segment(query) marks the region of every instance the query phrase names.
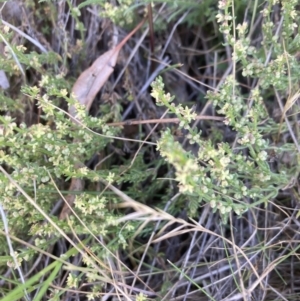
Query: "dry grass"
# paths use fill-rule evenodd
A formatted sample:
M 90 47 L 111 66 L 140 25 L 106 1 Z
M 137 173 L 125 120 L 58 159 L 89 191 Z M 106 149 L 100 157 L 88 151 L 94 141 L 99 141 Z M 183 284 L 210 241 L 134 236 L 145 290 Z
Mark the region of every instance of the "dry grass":
M 300 300 L 299 223 L 297 216 L 299 208 L 299 183 L 297 174 L 293 183 L 264 206 L 255 207 L 239 218 L 232 215 L 227 225 L 222 224 L 219 215 L 213 212 L 208 205 L 202 207 L 196 220 L 189 219 L 184 209 L 175 217 L 166 213 L 173 202 L 179 198 L 174 183 L 169 182 L 169 189 L 175 191 L 161 211 L 135 201 L 115 186 L 104 183 L 121 201 L 119 207 L 127 208 L 127 213 L 121 220 L 140 220 L 144 222 L 129 243 L 129 250 L 110 252 L 105 261 L 93 257 L 93 252 L 86 247 L 65 264 L 68 269 L 78 268 L 85 272 L 83 259 L 87 252 L 102 275 L 102 280 L 95 279 L 95 284 L 104 280 L 107 284 L 102 289 L 99 300 L 135 300 L 137 294 L 142 293 L 152 299 L 163 301 L 212 300 L 220 301 L 241 300 Z M 203 22 L 204 27 L 193 25 L 189 28 L 183 20 L 188 17 L 189 11 L 182 12 L 175 18 L 168 21 L 174 12 L 165 4 L 155 4 L 152 17 L 162 19 L 166 27 L 154 34 L 155 53 L 151 53 L 148 31 L 146 27 L 125 45 L 120 55 L 115 71 L 100 94 L 95 99 L 90 112 L 94 116 L 100 116 L 99 106 L 104 100 L 111 105 L 118 100 L 123 108 L 123 122 L 130 119 L 157 120 L 158 126 L 141 121 L 142 133 L 146 136 L 151 134 L 151 140 L 156 141 L 161 130 L 171 125 L 158 122 L 165 110 L 155 105 L 149 93 L 149 85 L 163 68 L 170 67 L 163 75 L 167 91 L 176 97 L 175 103 L 193 104 L 199 115 L 210 115 L 212 120 L 206 121 L 199 118 L 194 126 L 200 128 L 206 137 L 212 137 L 216 128 L 223 134 L 223 141 L 234 143 L 236 135 L 220 121 L 214 120 L 215 114 L 214 108 L 204 98 L 207 90 L 217 90 L 234 68 L 231 59 L 232 49 L 221 45 L 216 22 Z M 82 9 L 80 19 L 88 30 L 84 34 L 84 48 L 76 42 L 80 35 L 75 26 L 75 20 L 68 15 L 67 1 L 60 0 L 56 4 L 13 1 L 7 3 L 2 12 L 3 18 L 13 30 L 16 43 L 21 43 L 29 49 L 37 51 L 53 51 L 61 56 L 61 64 L 55 67 L 57 73 L 65 72 L 72 83 L 98 56 L 109 49 L 113 39 L 122 40 L 130 30 L 119 27 L 98 16 L 99 6 L 89 5 Z M 41 252 L 35 266 L 22 266 L 24 278 L 28 279 L 51 263 L 50 256 L 58 256 L 85 239 L 73 233 L 49 248 L 47 252 Z M 16 116 L 19 122 L 24 121 L 29 125 L 38 123 L 40 113 L 34 104 L 23 98 L 22 103 L 27 113 Z M 25 82 L 35 85 L 40 80 L 39 75 L 28 69 L 22 78 L 12 78 L 10 97 L 18 94 L 21 84 Z M 83 279 L 78 289 L 67 289 L 59 300 L 87 300 L 86 293 L 91 285 Z M 134 123 L 126 122 L 122 137 L 140 140 L 138 127 Z M 66 288 L 66 272 L 62 269 L 50 286 L 52 290 Z M 291 95 L 284 109 L 284 117 L 291 106 L 298 103 L 298 91 L 296 96 Z M 129 148 L 131 159 L 140 149 L 138 143 L 130 142 Z M 12 276 L 12 270 L 8 268 L 0 282 L 1 287 L 8 285 L 5 279 Z M 243 82 L 245 94 L 256 84 L 248 79 Z M 287 139 L 298 141 L 290 125 Z M 147 224 L 154 227 L 153 233 L 144 233 L 143 229 Z M 95 237 L 99 244 L 108 249 L 107 242 Z M 284 158 L 276 158 L 272 168 L 277 167 Z M 272 119 L 276 109 L 267 108 Z M 185 145 L 187 141 L 179 135 L 178 139 Z M 134 102 L 126 101 L 129 92 Z M 138 9 L 137 13 L 141 18 L 144 10 Z M 42 299 L 49 300 L 50 290 Z M 259 31 L 260 25 L 257 21 L 254 25 Z M 277 93 L 278 101 L 283 98 Z M 153 150 L 154 157 L 159 155 Z M 34 40 L 28 40 L 27 34 Z M 47 13 L 50 17 L 42 18 Z M 65 110 L 65 103 L 60 105 Z

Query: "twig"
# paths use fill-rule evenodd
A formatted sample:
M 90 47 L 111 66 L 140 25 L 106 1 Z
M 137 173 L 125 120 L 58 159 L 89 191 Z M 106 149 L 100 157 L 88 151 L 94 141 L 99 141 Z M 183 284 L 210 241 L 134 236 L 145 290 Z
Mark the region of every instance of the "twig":
M 106 125 L 113 126 L 138 125 L 142 124 L 163 123 L 179 123 L 181 120 L 178 118 L 167 118 L 165 119 L 159 119 L 139 120 L 129 120 L 122 122 L 117 122 L 109 123 Z M 226 119 L 223 117 L 212 116 L 202 115 L 198 115 L 196 118 L 196 120 L 210 120 L 223 121 Z

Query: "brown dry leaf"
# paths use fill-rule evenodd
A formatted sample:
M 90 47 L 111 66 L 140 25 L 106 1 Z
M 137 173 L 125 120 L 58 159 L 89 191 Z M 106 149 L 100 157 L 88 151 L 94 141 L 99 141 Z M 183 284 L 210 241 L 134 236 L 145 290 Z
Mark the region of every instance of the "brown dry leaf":
M 81 105 L 84 105 L 87 111 L 89 110 L 96 95 L 105 83 L 113 71 L 117 61 L 119 52 L 124 45 L 135 32 L 145 23 L 145 18 L 141 23 L 124 38 L 117 46 L 101 55 L 90 67 L 81 73 L 74 85 L 72 89 L 72 93 Z M 75 195 L 70 194 L 66 197 L 66 201 L 60 214 L 60 219 L 65 219 L 68 215 L 70 211 L 70 208 L 73 204 L 75 200 Z M 84 187 L 84 181 L 81 179 L 72 178 L 70 186 L 68 191 L 83 191 Z M 76 122 L 76 108 L 72 105 L 69 109 L 69 112 Z M 82 164 L 78 163 L 75 167 L 76 169 L 82 167 Z M 72 142 L 75 143 L 79 141 L 77 140 Z
M 65 203 L 59 217 L 59 219 L 65 219 L 70 212 L 70 207 L 72 207 L 75 201 L 76 197 L 76 195 L 74 194 L 69 194 L 65 199 Z M 84 182 L 82 179 L 72 178 L 71 185 L 70 183 L 69 191 L 76 192 L 74 191 L 78 192 L 83 191 L 84 187 Z
M 133 30 L 114 48 L 108 51 L 103 54 L 87 69 L 83 72 L 81 74 L 75 83 L 72 89 L 72 92 L 79 103 L 85 106 L 87 111 L 89 110 L 96 95 L 105 83 L 109 77 L 112 73 L 116 64 L 120 50 L 133 34 L 144 24 L 145 20 L 144 20 Z M 75 118 L 76 112 L 75 106 L 70 106 L 69 111 L 70 115 Z
M 287 111 L 292 107 L 299 98 L 300 96 L 300 91 L 299 89 L 296 93 L 288 98 L 285 105 L 283 109 L 282 115 L 280 120 L 280 124 L 278 132 L 277 140 L 279 140 L 279 137 L 281 133 L 282 124 L 284 119 L 286 116 Z
M 300 90 L 298 90 L 294 95 L 290 96 L 286 102 L 285 106 L 284 107 L 284 111 L 283 109 L 282 116 L 280 122 L 281 125 L 283 121 L 283 120 L 286 115 L 287 111 L 293 106 L 295 102 L 299 99 L 300 95 Z

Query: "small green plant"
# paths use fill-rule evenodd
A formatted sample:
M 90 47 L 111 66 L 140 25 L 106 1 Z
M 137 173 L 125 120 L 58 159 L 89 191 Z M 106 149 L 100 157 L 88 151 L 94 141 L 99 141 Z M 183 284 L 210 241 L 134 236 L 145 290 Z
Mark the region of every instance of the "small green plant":
M 270 128 L 264 126 L 268 118 L 263 101 L 264 95 L 268 94 L 268 87 L 273 86 L 283 91 L 287 91 L 290 78 L 285 74 L 289 65 L 294 66 L 288 75 L 293 76 L 299 73 L 299 64 L 292 56 L 286 55 L 283 43 L 297 42 L 291 39 L 294 27 L 295 18 L 294 9 L 295 1 L 283 1 L 284 17 L 287 13 L 289 17 L 284 19 L 284 37 L 287 41 L 277 41 L 278 37 L 268 40 L 271 25 L 266 21 L 263 26 L 265 37 L 264 46 L 268 45 L 276 49 L 274 56 L 270 61 L 256 48 L 250 45 L 250 41 L 246 36 L 248 24 L 244 23 L 236 26 L 233 18 L 230 12 L 233 5 L 233 1 L 219 1 L 220 12 L 217 16 L 221 31 L 226 38 L 226 42 L 233 48 L 234 71 L 237 67 L 242 68 L 242 77 L 259 78 L 258 83 L 247 96 L 242 94 L 240 84 L 235 74 L 229 75 L 218 91 L 208 91 L 207 98 L 216 108 L 218 113 L 225 116 L 224 124 L 236 132 L 236 139 L 233 146 L 223 142 L 214 145 L 210 139 L 206 140 L 201 137 L 201 133 L 191 127 L 191 121 L 195 120 L 196 115 L 190 108 L 172 103 L 173 98 L 169 94 L 164 92 L 164 85 L 160 76 L 152 85 L 152 94 L 158 105 L 162 105 L 168 108 L 169 112 L 174 114 L 180 119 L 179 128 L 189 131 L 187 137 L 191 145 L 197 145 L 198 152 L 186 151 L 180 143 L 175 140 L 170 130 L 166 130 L 162 135 L 157 147 L 161 154 L 175 168 L 175 178 L 179 186 L 179 191 L 189 197 L 189 214 L 195 216 L 199 207 L 204 202 L 209 203 L 214 212 L 218 209 L 225 222 L 227 220 L 229 213 L 233 211 L 238 215 L 262 203 L 267 204 L 267 202 L 275 197 L 280 189 L 284 189 L 292 181 L 299 171 L 299 164 L 296 157 L 296 167 L 288 171 L 282 167 L 279 171 L 271 171 L 268 154 L 270 150 L 275 148 L 278 153 L 286 151 L 270 145 Z M 271 10 L 271 4 L 263 12 L 267 17 Z M 295 152 L 295 148 L 290 144 L 288 152 Z M 279 128 L 270 120 L 274 127 Z M 237 34 L 233 34 L 236 30 Z
M 29 294 L 33 300 L 60 300 L 73 292 L 89 300 L 98 299 L 114 289 L 120 299 L 128 292 L 126 299 L 147 300 L 148 296 L 169 300 L 187 290 L 186 296 L 195 289 L 213 300 L 212 291 L 218 291 L 218 284 L 210 290 L 203 271 L 218 266 L 222 253 L 222 244 L 216 245 L 218 254 L 198 252 L 198 236 L 205 245 L 202 234 L 224 240 L 225 254 L 235 286 L 230 294 L 237 288 L 242 292 L 242 282 L 255 283 L 265 271 L 254 280 L 250 279 L 257 272 L 251 267 L 253 250 L 267 259 L 278 256 L 278 250 L 269 256 L 263 253 L 269 243 L 261 231 L 261 224 L 254 221 L 250 228 L 258 231 L 251 249 L 245 246 L 245 237 L 230 240 L 218 227 L 218 216 L 227 224 L 229 217 L 240 216 L 248 210 L 253 210 L 253 216 L 261 218 L 264 207 L 281 192 L 293 187 L 299 176 L 298 121 L 288 113 L 296 114 L 299 89 L 300 68 L 297 52 L 300 47 L 298 28 L 300 17 L 296 14 L 297 0 L 269 1 L 234 1 L 230 0 L 186 1 L 119 1 L 87 0 L 78 4 L 69 0 L 56 2 L 47 0 L 39 6 L 33 1 L 26 2 L 41 28 L 36 35 L 32 23 L 28 24 L 36 41 L 45 45 L 51 41 L 53 45 L 40 53 L 23 36 L 19 40 L 9 26 L 0 25 L 1 37 L 4 46 L 0 61 L 1 68 L 7 73 L 13 85 L 10 90 L 0 92 L 0 164 L 3 171 L 0 175 L 0 204 L 8 223 L 9 235 L 1 230 L 0 261 L 1 301 L 21 300 Z M 129 65 L 126 85 L 116 84 L 114 94 L 120 96 L 120 102 L 109 102 L 111 93 L 90 111 L 98 117 L 88 116 L 84 108 L 70 94 L 74 81 L 85 68 L 81 60 L 88 57 L 87 64 L 104 51 L 110 36 L 106 37 L 107 17 L 120 26 L 134 23 L 137 12 L 140 19 L 151 2 L 153 15 L 158 17 L 154 23 L 158 51 L 175 23 L 167 51 L 172 55 L 177 51 L 181 59 L 190 48 L 189 41 L 195 41 L 195 46 L 205 42 L 206 49 L 215 51 L 214 82 L 225 66 L 232 64 L 231 72 L 217 89 L 211 89 L 200 99 L 213 105 L 215 113 L 224 117 L 224 122 L 216 125 L 209 121 L 212 131 L 205 135 L 193 123 L 198 117 L 193 109 L 180 103 L 184 98 L 176 100 L 167 92 L 162 78 L 158 77 L 152 84 L 152 95 L 158 107 L 163 106 L 180 120 L 179 125 L 188 143 L 180 143 L 171 128 L 160 133 L 153 127 L 153 141 L 143 141 L 148 133 L 140 124 L 134 141 L 127 141 L 125 129 L 107 125 L 122 120 L 122 110 L 130 105 L 124 96 L 124 89 L 134 95 L 146 63 L 145 56 L 148 41 L 141 47 L 138 68 Z M 187 221 L 185 211 L 193 218 L 199 217 L 202 204 L 209 204 L 215 232 Z M 56 205 L 70 194 L 76 195 L 73 207 L 76 214 L 61 221 Z M 198 69 L 204 51 L 207 57 L 204 61 L 207 65 L 211 64 L 210 50 L 192 49 L 198 51 L 185 71 Z M 85 180 L 84 191 L 69 191 L 69 183 L 72 178 Z M 69 105 L 75 105 L 80 124 L 75 124 L 67 113 Z M 280 116 L 275 117 L 270 108 L 279 106 L 286 100 Z M 149 103 L 139 99 L 143 113 L 151 107 Z M 226 140 L 222 138 L 223 128 L 231 132 L 231 139 Z M 242 270 L 237 281 L 233 259 Z M 223 61 L 224 44 L 232 58 Z M 182 20 L 191 30 L 177 23 L 177 16 L 183 16 Z M 11 252 L 6 239 L 10 235 L 14 251 Z M 276 261 L 267 266 L 272 270 L 280 262 Z M 19 281 L 22 269 L 26 276 L 24 281 Z M 193 287 L 183 283 L 183 275 Z M 292 240 L 289 236 L 288 247 L 292 249 Z M 172 260 L 183 264 L 179 269 Z M 217 282 L 222 283 L 226 270 Z M 160 135 L 156 149 L 152 146 Z M 182 282 L 174 287 L 174 279 Z M 293 198 L 298 199 L 296 188 Z M 256 264 L 260 269 L 261 257 Z M 282 261 L 290 255 L 280 256 Z M 86 52 L 91 44 L 91 54 Z M 169 75 L 170 67 L 163 75 Z M 233 223 L 227 226 L 231 232 Z M 154 115 L 156 107 L 148 116 Z M 100 39 L 99 28 L 103 28 Z
M 136 222 L 128 222 L 124 225 L 119 225 L 117 221 L 122 214 L 122 210 L 115 210 L 114 206 L 119 200 L 106 190 L 100 192 L 95 189 L 101 178 L 109 182 L 128 183 L 134 183 L 128 188 L 135 192 L 148 177 L 156 178 L 155 171 L 149 170 L 142 160 L 137 159 L 128 174 L 120 175 L 119 166 L 105 168 L 103 163 L 100 169 L 91 169 L 85 166 L 76 169 L 76 164 L 90 160 L 94 154 L 101 152 L 105 153 L 106 148 L 121 131 L 120 127 L 108 127 L 107 122 L 120 121 L 121 106 L 116 104 L 105 111 L 98 117 L 87 116 L 85 108 L 77 104 L 76 100 L 67 92 L 71 90 L 72 82 L 64 72 L 57 73 L 58 67 L 61 63 L 61 58 L 53 52 L 39 54 L 26 48 L 24 45 L 13 45 L 5 48 L 5 56 L 0 58 L 4 70 L 11 76 L 20 76 L 21 72 L 15 59 L 38 79 L 35 85 L 24 83 L 16 95 L 16 99 L 10 99 L 4 91 L 0 91 L 1 108 L 6 110 L 7 114 L 0 116 L 0 164 L 4 166 L 12 178 L 62 230 L 68 232 L 75 231 L 77 235 L 91 233 L 108 237 L 110 250 L 116 250 L 120 247 L 125 248 L 136 227 Z M 35 237 L 35 245 L 45 250 L 49 245 L 49 241 L 54 244 L 60 235 L 49 223 L 43 223 L 45 216 L 34 210 L 32 206 L 4 174 L 0 172 L 0 201 L 6 213 L 11 235 L 24 238 Z M 57 212 L 52 215 L 51 211 L 60 198 L 60 191 L 65 198 L 69 193 L 77 194 L 74 205 L 76 213 L 81 217 L 81 222 L 70 216 L 70 224 L 65 220 L 59 220 Z M 87 188 L 82 192 L 68 192 L 68 183 L 71 178 L 80 178 L 86 181 Z M 67 107 L 76 103 L 77 114 L 81 121 L 80 125 L 75 125 L 66 113 Z M 31 124 L 26 111 L 36 106 L 40 113 L 39 122 Z M 8 44 L 12 43 L 13 35 L 9 29 L 2 26 L 3 38 Z M 100 257 L 108 254 L 100 247 L 93 249 Z M 148 185 L 149 193 L 155 193 L 157 184 Z M 25 254 L 29 260 L 34 257 L 35 252 L 31 250 Z M 7 249 L 3 243 L 0 248 L 0 254 L 7 254 Z M 123 160 L 124 171 L 131 163 Z M 145 195 L 141 193 L 137 196 L 144 203 Z M 89 226 L 84 227 L 82 223 Z M 63 105 L 65 110 L 61 109 Z

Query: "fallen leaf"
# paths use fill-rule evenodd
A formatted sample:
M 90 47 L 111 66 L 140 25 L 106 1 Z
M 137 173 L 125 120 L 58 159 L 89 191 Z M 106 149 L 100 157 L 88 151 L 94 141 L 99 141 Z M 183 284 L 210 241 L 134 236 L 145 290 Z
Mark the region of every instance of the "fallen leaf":
M 69 214 L 71 210 L 70 208 L 72 207 L 74 203 L 76 198 L 76 193 L 75 195 L 74 192 L 79 193 L 77 192 L 83 191 L 84 187 L 84 182 L 82 179 L 72 178 L 71 185 L 70 183 L 69 191 L 72 191 L 73 193 L 74 194 L 68 194 L 68 195 L 65 199 L 65 203 L 59 217 L 61 220 L 66 218 Z
M 73 86 L 72 93 L 76 99 L 80 104 L 84 105 L 87 111 L 89 110 L 96 95 L 112 73 L 116 64 L 120 50 L 134 33 L 143 25 L 146 19 L 144 19 L 141 23 L 124 38 L 117 46 L 98 57 L 89 68 L 82 72 Z M 66 202 L 64 205 L 59 217 L 61 219 L 65 219 L 68 215 L 76 197 L 74 194 L 69 194 L 66 198 Z M 69 191 L 83 191 L 84 187 L 84 182 L 82 179 L 72 178 L 69 189 Z M 69 112 L 76 123 L 76 109 L 72 104 L 69 108 Z M 74 168 L 79 168 L 85 165 L 81 163 L 77 163 Z M 72 142 L 74 143 L 78 143 L 78 139 Z
M 74 85 L 72 89 L 72 92 L 80 104 L 84 105 L 87 111 L 89 110 L 96 95 L 103 86 L 107 80 L 114 70 L 118 57 L 120 51 L 125 44 L 140 27 L 144 24 L 145 20 L 143 20 L 140 24 L 125 37 L 117 46 L 101 55 L 100 57 L 96 59 L 92 65 L 87 69 L 81 73 Z M 76 108 L 72 105 L 69 109 L 70 115 L 75 118 L 76 114 Z

